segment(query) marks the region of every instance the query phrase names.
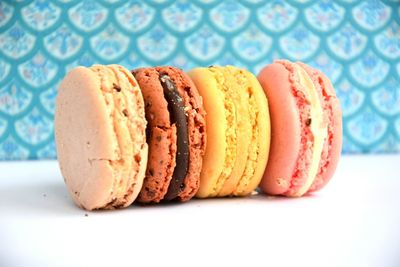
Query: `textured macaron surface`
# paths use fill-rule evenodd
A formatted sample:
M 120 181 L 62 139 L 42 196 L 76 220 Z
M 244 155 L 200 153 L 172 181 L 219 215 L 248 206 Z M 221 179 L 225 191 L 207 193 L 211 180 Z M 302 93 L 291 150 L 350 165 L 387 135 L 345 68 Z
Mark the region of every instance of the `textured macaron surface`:
M 144 175 L 147 159 L 147 147 L 145 136 L 146 121 L 144 115 L 144 104 L 142 95 L 133 76 L 123 67 L 115 65 L 104 66 L 100 65 L 95 65 L 90 68 L 78 67 L 67 74 L 60 86 L 57 98 L 55 121 L 55 132 L 58 158 L 62 174 L 72 197 L 76 204 L 88 210 L 107 208 L 125 207 L 131 204 L 135 199 L 140 190 Z
M 255 76 L 246 70 L 240 69 L 238 75 L 242 81 L 241 85 L 241 89 L 245 91 L 248 99 L 250 130 L 249 143 L 246 163 L 245 168 L 239 180 L 235 189 L 230 194 L 240 196 L 246 196 L 253 192 L 260 182 L 268 160 L 269 154 L 271 130 L 269 113 L 268 102 L 261 86 Z M 241 156 L 239 155 L 238 160 L 242 160 Z
M 162 85 L 159 80 L 159 74 L 154 68 L 148 69 L 140 69 L 134 72 L 134 75 L 140 85 L 145 103 L 146 118 L 148 122 L 147 133 L 147 141 L 149 144 L 149 154 L 148 163 L 145 180 L 140 194 L 138 200 L 145 203 L 150 202 L 159 202 L 167 192 L 169 184 L 172 178 L 173 171 L 175 167 L 176 145 L 176 126 L 171 123 L 168 108 L 168 103 L 164 97 Z
M 309 192 L 317 191 L 326 185 L 333 175 L 338 163 L 341 151 L 342 143 L 342 113 L 340 103 L 333 86 L 329 79 L 321 72 L 312 68 L 305 64 L 300 63 L 314 83 L 318 91 L 321 92 L 321 99 L 325 113 L 325 119 L 327 122 L 327 137 L 325 140 L 324 148 L 322 152 L 319 164 L 318 172 L 309 190 Z
M 330 178 L 336 165 L 340 153 L 341 139 L 341 114 L 339 105 L 333 89 L 328 80 L 324 75 L 301 63 L 292 63 L 288 61 L 277 61 L 262 70 L 258 77 L 269 99 L 270 107 L 272 134 L 270 158 L 260 187 L 265 193 L 292 196 L 301 196 L 322 186 Z
M 225 182 L 231 174 L 235 166 L 237 156 L 238 136 L 238 116 L 242 117 L 246 115 L 238 113 L 238 107 L 234 102 L 240 103 L 241 101 L 238 95 L 237 88 L 233 88 L 237 85 L 232 81 L 234 77 L 227 76 L 223 69 L 219 67 L 210 67 L 208 70 L 216 81 L 216 87 L 210 89 L 215 90 L 219 90 L 223 97 L 223 103 L 219 104 L 224 107 L 225 121 L 227 126 L 225 132 L 225 139 L 227 144 L 225 148 L 225 160 L 221 172 L 217 178 L 214 186 L 208 197 L 213 197 L 218 195 L 224 185 Z
M 254 76 L 246 71 L 230 66 L 223 67 L 213 66 L 208 68 L 195 68 L 189 73 L 204 99 L 204 105 L 207 113 L 206 122 L 209 140 L 207 145 L 201 177 L 201 182 L 197 197 L 210 197 L 236 195 L 248 195 L 256 188 L 261 178 L 268 157 L 269 143 L 269 127 L 268 106 L 266 98 L 258 82 Z
M 172 67 L 158 67 L 154 68 L 145 68 L 134 70 L 134 74 L 139 83 L 144 96 L 146 111 L 146 117 L 149 123 L 147 130 L 147 138 L 150 145 L 149 158 L 145 181 L 139 199 L 142 203 L 156 202 L 175 199 L 186 201 L 193 197 L 199 186 L 199 179 L 206 142 L 205 117 L 202 100 L 190 78 L 182 70 Z

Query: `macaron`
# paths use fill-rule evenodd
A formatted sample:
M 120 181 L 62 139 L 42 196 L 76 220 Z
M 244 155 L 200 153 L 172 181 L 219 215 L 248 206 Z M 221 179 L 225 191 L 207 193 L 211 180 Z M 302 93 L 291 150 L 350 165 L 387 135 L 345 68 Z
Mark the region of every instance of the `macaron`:
M 245 70 L 231 66 L 212 66 L 207 68 L 195 68 L 188 73 L 198 89 L 200 94 L 203 98 L 204 106 L 207 114 L 206 119 L 206 131 L 209 136 L 203 162 L 200 187 L 195 197 L 199 198 L 233 196 L 245 196 L 251 194 L 257 187 L 262 177 L 268 158 L 270 139 L 270 127 L 268 105 L 267 99 L 260 85 L 255 76 Z
M 270 156 L 263 178 L 260 184 L 260 189 L 267 194 L 294 197 L 298 197 L 318 190 L 325 186 L 332 176 L 335 170 L 340 156 L 342 140 L 342 115 L 339 101 L 332 85 L 328 78 L 321 72 L 303 63 L 294 63 L 284 60 L 278 60 L 262 69 L 258 76 L 260 82 L 269 101 L 272 134 Z
M 154 203 L 175 200 L 184 202 L 192 198 L 196 193 L 199 187 L 201 169 L 206 145 L 205 114 L 202 99 L 191 79 L 181 69 L 166 66 L 165 67 L 141 68 L 132 71 L 142 91 L 144 97 L 146 118 L 148 122 L 147 133 L 147 141 L 149 145 L 149 155 L 147 168 L 143 186 L 138 198 L 141 203 Z
M 145 132 L 146 126 L 143 97 L 135 79 L 129 71 L 119 65 L 95 65 L 89 68 L 83 67 L 78 67 L 70 71 L 65 77 L 60 84 L 56 101 L 55 122 L 55 135 L 57 154 L 62 175 L 72 198 L 77 205 L 87 210 L 104 209 L 111 209 L 129 206 L 136 198 L 142 186 L 148 155 L 148 149 Z

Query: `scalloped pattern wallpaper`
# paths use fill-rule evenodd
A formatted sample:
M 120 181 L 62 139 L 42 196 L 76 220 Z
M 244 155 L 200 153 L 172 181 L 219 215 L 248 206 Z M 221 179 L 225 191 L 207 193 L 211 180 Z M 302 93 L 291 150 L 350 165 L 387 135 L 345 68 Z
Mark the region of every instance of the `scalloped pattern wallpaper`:
M 0 160 L 56 158 L 53 129 L 54 102 L 58 84 L 67 71 L 78 65 L 118 63 L 130 69 L 140 66 L 172 64 L 187 70 L 195 66 L 222 65 L 230 64 L 247 68 L 256 74 L 264 65 L 279 57 L 303 61 L 325 72 L 333 81 L 341 102 L 344 118 L 344 153 L 382 153 L 400 152 L 400 1 L 322 1 L 302 0 L 282 1 L 244 0 L 240 1 L 186 0 L 173 1 L 169 0 L 138 1 L 132 0 L 73 1 L 65 0 L 7 1 L 1 0 L 0 5 Z

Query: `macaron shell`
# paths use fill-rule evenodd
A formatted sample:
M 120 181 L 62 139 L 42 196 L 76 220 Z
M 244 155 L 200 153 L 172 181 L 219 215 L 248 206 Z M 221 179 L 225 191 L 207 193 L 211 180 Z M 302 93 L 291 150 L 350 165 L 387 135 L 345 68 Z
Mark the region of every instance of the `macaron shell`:
M 271 142 L 268 163 L 260 185 L 261 190 L 268 194 L 278 195 L 283 194 L 290 188 L 293 171 L 296 165 L 301 142 L 301 130 L 299 118 L 300 116 L 294 97 L 287 97 L 292 95 L 291 88 L 292 85 L 289 78 L 289 72 L 281 63 L 272 63 L 263 69 L 257 77 L 266 94 L 268 99 L 271 125 Z
M 197 193 L 200 183 L 200 174 L 202 166 L 203 156 L 205 152 L 206 145 L 205 116 L 205 111 L 203 107 L 203 101 L 196 87 L 188 75 L 180 69 L 173 67 L 166 66 L 156 68 L 158 72 L 167 74 L 173 81 L 180 96 L 182 97 L 188 122 L 189 148 L 189 164 L 187 174 L 184 180 L 183 185 L 184 185 L 182 191 L 178 194 L 178 198 L 182 201 L 186 201 L 192 198 Z
M 229 88 L 227 97 L 231 98 L 234 103 L 236 111 L 235 121 L 236 125 L 236 157 L 234 165 L 230 174 L 225 181 L 222 188 L 218 193 L 218 196 L 225 196 L 232 195 L 241 179 L 246 166 L 252 132 L 250 120 L 248 97 L 246 82 L 246 77 L 243 73 L 242 70 L 232 66 L 228 66 L 224 67 L 216 67 L 225 77 L 225 86 Z
M 162 200 L 167 191 L 175 167 L 176 143 L 176 130 L 175 126 L 171 124 L 167 101 L 165 100 L 162 86 L 159 80 L 159 74 L 157 70 L 153 68 L 142 68 L 134 71 L 134 75 L 141 89 L 144 98 L 146 118 L 148 122 L 148 133 L 149 153 L 148 164 L 146 172 L 146 176 L 143 183 L 142 189 L 137 200 L 143 203 L 158 202 Z
M 250 112 L 255 112 L 254 117 L 250 121 L 254 120 L 252 127 L 254 137 L 250 144 L 250 150 L 245 171 L 236 188 L 232 194 L 236 196 L 245 196 L 251 194 L 256 189 L 260 182 L 264 173 L 264 171 L 268 161 L 270 147 L 271 131 L 268 103 L 267 99 L 260 84 L 255 76 L 244 69 L 243 73 L 246 77 L 249 83 L 250 96 L 249 100 Z
M 196 197 L 203 198 L 208 197 L 210 193 L 214 191 L 218 179 L 224 167 L 226 154 L 227 143 L 225 133 L 228 127 L 226 119 L 224 104 L 224 96 L 222 92 L 217 89 L 218 85 L 212 73 L 206 68 L 196 68 L 187 73 L 196 86 L 203 100 L 203 104 L 204 108 L 207 113 L 206 118 L 206 128 L 207 136 L 213 137 L 207 139 L 207 144 L 204 157 L 203 158 L 203 165 L 200 176 L 200 187 L 196 194 Z
M 126 94 L 130 94 L 130 92 L 126 92 L 127 84 L 120 84 L 114 72 L 110 67 L 101 65 L 95 65 L 90 68 L 99 78 L 101 82 L 101 90 L 104 96 L 108 110 L 113 119 L 113 126 L 116 137 L 117 137 L 119 153 L 119 158 L 124 159 L 133 159 L 134 157 L 132 139 L 130 135 L 130 131 L 127 120 L 123 113 L 123 110 L 127 110 L 126 100 L 128 98 Z M 116 180 L 116 186 L 113 192 L 113 199 L 114 197 L 113 205 L 122 205 L 124 201 L 124 196 L 127 190 L 128 183 L 131 183 L 130 179 L 132 165 L 129 160 L 117 160 L 113 165 L 114 170 L 119 169 L 113 173 Z M 119 92 L 117 93 L 114 87 L 118 87 Z
M 310 67 L 305 64 L 300 63 L 310 76 L 318 90 L 322 93 L 327 111 L 329 123 L 328 126 L 328 140 L 326 140 L 327 152 L 321 159 L 320 167 L 321 169 L 310 189 L 309 192 L 317 191 L 324 187 L 330 180 L 337 166 L 340 156 L 342 145 L 342 114 L 339 100 L 336 96 L 335 91 L 329 79 L 321 72 Z
M 68 190 L 75 203 L 79 206 L 89 210 L 102 207 L 110 202 L 114 183 L 113 170 L 109 163 L 109 160 L 115 160 L 119 157 L 116 151 L 118 144 L 112 126 L 113 122 L 107 112 L 91 112 L 97 110 L 107 110 L 103 96 L 98 91 L 100 87 L 100 80 L 91 70 L 81 67 L 72 70 L 61 83 L 57 97 L 55 117 L 55 137 L 57 145 L 57 154 L 61 172 L 67 185 Z M 81 119 L 74 121 L 74 127 L 69 127 L 67 132 L 65 128 L 68 123 L 72 122 L 76 117 Z M 103 131 L 98 131 L 100 125 L 104 125 Z M 80 88 L 88 88 L 85 90 L 80 90 Z M 81 107 L 87 107 L 84 111 Z M 80 179 L 81 176 L 87 179 Z M 80 135 L 80 139 L 75 137 Z
M 144 101 L 139 87 L 133 75 L 126 69 L 119 65 L 108 65 L 107 67 L 115 73 L 116 83 L 121 89 L 116 90 L 113 83 L 114 96 L 120 112 L 118 121 L 123 122 L 126 117 L 129 120 L 125 124 L 127 127 L 127 132 L 124 133 L 130 136 L 124 140 L 131 140 L 124 144 L 130 153 L 126 156 L 127 159 L 123 163 L 127 169 L 127 181 L 125 185 L 119 185 L 122 189 L 116 197 L 125 199 L 128 204 L 134 201 L 137 197 L 142 187 L 143 179 L 147 164 L 148 152 L 148 146 L 146 142 L 145 131 L 147 122 L 144 119 Z M 124 123 L 119 124 L 124 125 Z
M 140 194 L 139 201 L 144 203 L 153 202 L 158 202 L 162 200 L 168 189 L 169 183 L 172 178 L 173 172 L 176 165 L 175 157 L 177 148 L 176 143 L 176 127 L 174 126 L 164 129 L 156 127 L 152 128 L 152 138 L 149 139 L 149 152 L 148 163 L 145 181 Z
M 227 80 L 228 78 L 223 71 L 223 67 L 216 67 L 212 66 L 207 68 L 209 72 L 213 75 L 213 79 L 215 79 L 217 86 L 208 88 L 208 90 L 215 91 L 220 91 L 223 98 L 223 106 L 225 115 L 225 119 L 227 126 L 225 133 L 226 147 L 224 165 L 221 172 L 209 194 L 208 197 L 216 197 L 223 187 L 225 183 L 231 175 L 235 167 L 237 156 L 238 135 L 238 131 L 237 118 L 239 115 L 237 111 L 237 103 L 231 88 L 228 84 Z M 210 121 L 214 119 L 209 117 Z M 218 121 L 213 123 L 219 123 Z

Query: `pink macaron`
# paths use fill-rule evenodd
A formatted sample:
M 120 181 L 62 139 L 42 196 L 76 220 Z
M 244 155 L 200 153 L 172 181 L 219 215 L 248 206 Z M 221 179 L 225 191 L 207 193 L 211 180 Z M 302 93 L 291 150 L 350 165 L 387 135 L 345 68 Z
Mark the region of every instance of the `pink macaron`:
M 342 141 L 342 114 L 339 101 L 332 85 L 328 78 L 322 73 L 303 63 L 294 63 L 284 60 L 278 60 L 262 69 L 258 76 L 260 82 L 266 94 L 269 101 L 271 125 L 271 143 L 269 160 L 262 180 L 260 184 L 260 189 L 267 194 L 288 196 L 292 197 L 301 196 L 318 190 L 325 186 L 332 176 L 336 168 L 340 156 Z

